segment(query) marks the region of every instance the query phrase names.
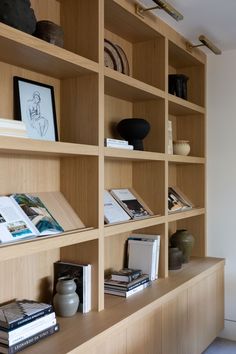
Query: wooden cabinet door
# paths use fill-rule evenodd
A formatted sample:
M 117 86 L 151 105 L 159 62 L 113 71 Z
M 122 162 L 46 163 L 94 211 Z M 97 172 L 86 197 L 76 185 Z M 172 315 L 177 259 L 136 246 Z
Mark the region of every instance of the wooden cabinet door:
M 175 354 L 189 354 L 191 351 L 188 350 L 188 301 L 187 290 L 185 290 L 167 302 L 162 305 L 162 353 Z
M 162 314 L 161 305 L 160 307 L 155 308 L 147 314 L 137 319 L 131 324 L 127 328 L 127 354 L 162 354 L 161 345 L 161 332 Z
M 215 338 L 223 327 L 222 319 L 223 307 L 222 299 L 223 283 L 221 270 L 213 273 L 208 276 L 189 288 L 188 292 L 189 312 L 189 330 L 191 341 L 191 354 L 200 354 Z

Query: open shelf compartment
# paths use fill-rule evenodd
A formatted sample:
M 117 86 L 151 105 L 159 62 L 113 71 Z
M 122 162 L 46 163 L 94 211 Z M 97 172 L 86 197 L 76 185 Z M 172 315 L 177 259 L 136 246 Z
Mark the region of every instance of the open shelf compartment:
M 205 72 L 204 63 L 198 60 L 192 55 L 186 51 L 182 49 L 172 42 L 170 40 L 168 49 L 169 53 L 169 74 L 183 74 L 188 77 L 187 86 L 187 100 L 196 104 L 203 107 L 205 106 L 205 88 L 204 90 L 205 80 L 204 81 Z
M 129 12 L 117 3 L 115 1 L 105 0 L 105 38 L 113 43 L 118 45 L 122 48 L 126 55 L 128 60 L 130 71 L 130 76 L 164 91 L 165 87 L 165 40 L 160 34 L 144 23 L 140 18 Z

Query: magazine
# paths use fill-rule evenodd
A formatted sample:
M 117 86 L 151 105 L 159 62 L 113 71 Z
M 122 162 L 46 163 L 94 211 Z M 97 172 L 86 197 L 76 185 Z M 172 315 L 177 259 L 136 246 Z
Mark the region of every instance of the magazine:
M 0 243 L 10 242 L 18 240 L 23 238 L 34 237 L 41 235 L 48 235 L 63 232 L 63 228 L 58 223 L 52 216 L 39 198 L 28 194 L 14 194 L 10 196 L 0 196 Z
M 137 194 L 129 189 L 125 188 L 121 189 L 112 189 L 110 192 L 118 202 L 131 217 L 133 219 L 139 218 L 148 217 L 154 213 L 148 208 Z
M 179 211 L 183 211 L 187 210 L 192 209 L 193 205 L 187 197 L 181 192 L 179 188 L 175 187 L 169 187 L 168 190 L 168 209 L 169 213 L 171 213 Z
M 127 221 L 131 219 L 131 218 L 127 213 L 106 189 L 104 192 L 104 219 L 105 223 L 109 224 L 110 223 L 114 223 L 118 222 Z

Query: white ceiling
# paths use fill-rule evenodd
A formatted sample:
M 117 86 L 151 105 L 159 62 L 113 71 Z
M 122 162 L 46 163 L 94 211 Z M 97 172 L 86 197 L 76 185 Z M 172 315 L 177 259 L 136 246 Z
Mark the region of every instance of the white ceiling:
M 199 44 L 198 39 L 199 35 L 202 34 L 206 36 L 218 47 L 223 51 L 236 49 L 236 0 L 166 0 L 184 16 L 183 20 L 178 22 L 162 10 L 153 10 L 157 16 L 167 23 L 191 42 L 195 44 Z M 152 0 L 139 0 L 145 7 L 151 7 L 156 5 Z M 205 53 L 211 53 L 208 48 L 204 49 Z

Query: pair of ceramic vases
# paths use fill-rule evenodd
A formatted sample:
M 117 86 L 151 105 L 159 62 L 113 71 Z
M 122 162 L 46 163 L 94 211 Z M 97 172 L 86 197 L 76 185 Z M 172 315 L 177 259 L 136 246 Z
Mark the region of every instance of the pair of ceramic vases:
M 188 263 L 191 255 L 192 249 L 194 245 L 194 238 L 192 234 L 190 233 L 185 229 L 182 229 L 178 230 L 172 235 L 170 239 L 170 243 L 171 247 L 169 249 L 169 270 L 173 270 L 180 269 L 182 265 L 182 263 Z

